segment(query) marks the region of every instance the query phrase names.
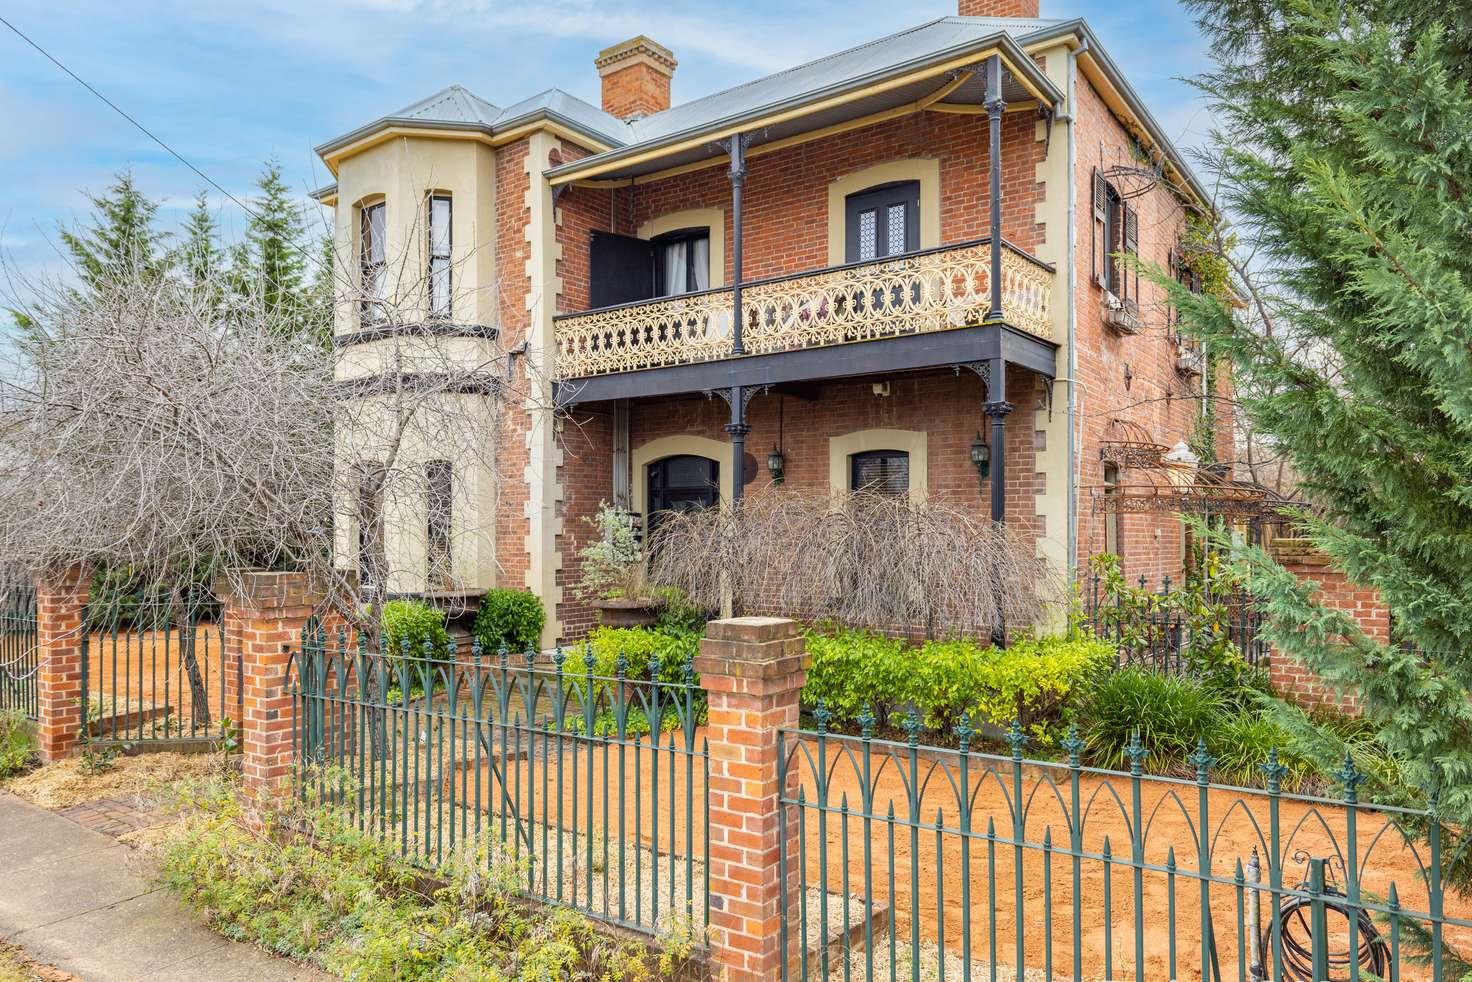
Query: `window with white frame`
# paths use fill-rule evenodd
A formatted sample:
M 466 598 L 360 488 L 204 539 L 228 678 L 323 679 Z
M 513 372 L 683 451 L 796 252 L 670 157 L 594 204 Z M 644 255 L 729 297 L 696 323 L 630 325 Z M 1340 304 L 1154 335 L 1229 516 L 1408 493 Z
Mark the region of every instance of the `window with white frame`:
M 386 317 L 385 302 L 387 298 L 386 223 L 385 202 L 379 201 L 361 207 L 359 232 L 360 242 L 360 267 L 363 296 L 360 313 L 363 322 L 378 322 Z
M 451 234 L 452 200 L 448 194 L 437 193 L 430 196 L 428 202 L 428 286 L 429 316 L 438 319 L 447 319 L 451 316 L 452 304 Z

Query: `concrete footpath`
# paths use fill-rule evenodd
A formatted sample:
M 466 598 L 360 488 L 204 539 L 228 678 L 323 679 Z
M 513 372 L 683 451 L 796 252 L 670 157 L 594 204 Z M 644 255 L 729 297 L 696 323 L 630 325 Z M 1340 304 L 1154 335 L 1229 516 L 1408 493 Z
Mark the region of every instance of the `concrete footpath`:
M 204 927 L 195 916 L 152 885 L 130 849 L 110 837 L 0 791 L 0 936 L 26 950 L 33 958 L 73 974 L 85 982 L 121 982 L 144 979 L 171 982 L 274 982 L 327 980 L 328 975 L 271 956 L 254 947 L 225 939 Z

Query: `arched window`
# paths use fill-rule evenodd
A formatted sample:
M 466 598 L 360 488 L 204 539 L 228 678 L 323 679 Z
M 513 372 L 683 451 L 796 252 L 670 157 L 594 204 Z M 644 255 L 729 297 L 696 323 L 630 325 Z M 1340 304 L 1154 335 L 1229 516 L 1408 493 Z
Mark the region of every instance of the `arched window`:
M 383 302 L 387 297 L 386 228 L 386 208 L 383 199 L 362 206 L 360 210 L 359 245 L 359 254 L 362 295 L 360 314 L 363 323 L 376 323 L 386 316 Z
M 845 200 L 846 240 L 846 262 L 863 262 L 918 250 L 920 241 L 919 215 L 920 181 L 901 181 L 870 188 L 848 195 Z
M 720 472 L 718 462 L 707 457 L 692 455 L 676 455 L 657 460 L 647 466 L 647 501 L 646 532 L 651 533 L 657 529 L 661 514 L 677 511 L 689 511 L 716 505 L 720 496 Z
M 909 490 L 909 454 L 904 451 L 884 449 L 851 454 L 850 459 L 850 490 L 893 495 L 906 495 Z

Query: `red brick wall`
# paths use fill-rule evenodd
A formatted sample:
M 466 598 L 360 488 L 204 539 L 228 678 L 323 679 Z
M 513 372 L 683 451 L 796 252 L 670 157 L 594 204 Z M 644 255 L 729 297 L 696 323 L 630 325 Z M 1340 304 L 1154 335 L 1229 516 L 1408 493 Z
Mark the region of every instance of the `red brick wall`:
M 1140 278 L 1142 332 L 1126 337 L 1103 325 L 1101 302 L 1105 291 L 1093 283 L 1091 184 L 1093 170 L 1131 162 L 1129 134 L 1082 75 L 1077 80 L 1076 131 L 1076 344 L 1080 439 L 1079 554 L 1081 568 L 1090 556 L 1105 551 L 1106 525 L 1117 518 L 1096 509 L 1092 494 L 1104 485 L 1099 446 L 1112 419 L 1121 418 L 1142 426 L 1157 442 L 1168 447 L 1191 436 L 1199 410 L 1200 380 L 1180 375 L 1163 293 Z M 1124 571 L 1131 582 L 1140 576 L 1157 585 L 1163 576 L 1178 578 L 1183 564 L 1183 532 L 1179 517 L 1169 512 L 1125 515 L 1118 518 Z M 1139 213 L 1139 245 L 1142 258 L 1166 266 L 1186 214 L 1173 194 L 1159 186 L 1129 201 Z M 1125 469 L 1119 477 L 1124 484 L 1160 483 L 1164 475 Z M 1230 418 L 1219 428 L 1219 447 L 1230 460 Z
M 525 167 L 529 145 L 524 139 L 496 150 L 496 219 L 495 236 L 498 309 L 502 342 L 507 349 L 515 348 L 527 335 L 529 316 L 526 303 L 530 288 L 526 270 L 529 248 L 525 231 L 531 215 L 525 201 L 529 182 Z M 500 468 L 496 514 L 496 553 L 499 567 L 498 584 L 503 587 L 523 588 L 528 565 L 526 551 L 528 487 L 525 482 L 527 419 L 521 406 L 513 401 L 501 414 L 496 453 Z M 515 380 L 517 388 L 525 384 L 521 379 Z
M 1390 640 L 1390 616 L 1377 591 L 1351 582 L 1305 539 L 1279 538 L 1273 542 L 1272 551 L 1279 563 L 1296 576 L 1320 584 L 1316 599 L 1328 608 L 1342 612 L 1351 617 L 1363 633 L 1374 641 L 1387 644 Z M 1342 697 L 1328 690 L 1320 679 L 1292 658 L 1274 649 L 1270 656 L 1270 676 L 1275 692 L 1291 701 L 1308 706 L 1327 706 L 1348 712 L 1357 712 L 1357 701 L 1352 695 Z
M 872 380 L 815 385 L 811 400 L 771 393 L 754 397 L 748 411 L 747 452 L 758 460 L 758 475 L 746 488 L 749 492 L 769 485 L 766 455 L 778 441 L 780 414 L 786 481 L 776 494 L 788 489 L 825 492 L 829 489 L 829 438 L 875 427 L 926 432 L 929 494 L 969 505 L 981 517 L 989 514 L 990 489 L 980 490 L 968 450 L 978 431 L 989 438 L 989 419 L 980 413 L 986 389 L 974 373 L 948 371 L 903 375 L 889 379 L 889 396 L 875 395 Z M 594 623 L 593 612 L 574 595 L 578 574 L 577 554 L 597 533 L 582 519 L 593 514 L 601 501 L 612 499 L 612 441 L 610 408 L 603 404 L 576 410 L 563 428 L 565 487 L 561 543 L 567 589 L 560 609 L 566 639 L 576 639 Z M 1041 385 L 1031 373 L 1014 367 L 1007 377 L 1008 396 L 1016 409 L 1007 421 L 1007 519 L 1031 539 L 1045 532 L 1034 512 L 1043 477 L 1034 467 L 1039 436 L 1032 428 Z M 674 435 L 697 435 L 726 443 L 729 409 L 721 398 L 695 396 L 630 403 L 630 446 L 633 451 L 658 438 Z M 719 460 L 724 473 L 732 466 L 728 452 Z M 631 480 L 642 483 L 646 476 L 634 473 Z
M 749 159 L 744 206 L 744 277 L 749 280 L 822 268 L 828 265 L 828 185 L 840 177 L 882 162 L 928 156 L 940 160 L 941 243 L 954 243 L 984 237 L 989 227 L 985 118 L 936 113 L 919 113 Z M 732 280 L 730 185 L 725 165 L 713 167 L 630 188 L 573 188 L 560 199 L 568 234 L 564 241 L 564 279 L 585 283 L 589 233 L 598 227 L 632 235 L 643 222 L 678 210 L 718 207 L 726 212 L 725 283 Z M 1027 251 L 1036 247 L 1043 236 L 1034 211 L 1044 187 L 1036 181 L 1035 165 L 1041 160 L 1042 144 L 1035 140 L 1035 117 L 1027 112 L 1005 116 L 1003 128 L 1003 236 Z M 566 290 L 561 311 L 586 310 L 587 293 Z

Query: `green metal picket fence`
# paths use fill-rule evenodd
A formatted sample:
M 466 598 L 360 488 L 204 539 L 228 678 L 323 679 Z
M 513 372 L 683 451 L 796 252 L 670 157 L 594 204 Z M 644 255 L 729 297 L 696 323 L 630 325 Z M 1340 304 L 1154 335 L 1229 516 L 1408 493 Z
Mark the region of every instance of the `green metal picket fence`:
M 709 921 L 707 778 L 710 758 L 701 729 L 705 700 L 688 663 L 681 666 L 682 681 L 661 681 L 657 659 L 648 678 L 629 678 L 622 657 L 612 677 L 597 674 L 591 653 L 484 653 L 476 643 L 466 658 L 451 642 L 447 655 L 424 651 L 373 652 L 311 627 L 288 667 L 288 689 L 295 703 L 294 751 L 299 788 L 318 782 L 318 790 L 411 858 L 432 865 L 447 860 L 461 844 L 496 843 L 502 856 L 516 864 L 528 897 L 573 908 L 616 925 L 649 933 L 678 920 L 700 933 Z M 349 779 L 335 790 L 323 770 L 333 770 Z M 663 721 L 651 735 L 646 721 Z
M 36 593 L 30 583 L 11 582 L 0 586 L 0 711 L 18 710 L 34 721 L 38 713 L 38 663 Z
M 1314 980 L 1365 979 L 1443 979 L 1450 949 L 1472 949 L 1472 903 L 1444 888 L 1447 871 L 1471 861 L 1464 839 L 1429 812 L 1366 804 L 1357 798 L 1362 778 L 1349 761 L 1335 778 L 1343 794 L 1336 799 L 1284 793 L 1276 753 L 1264 768 L 1265 790 L 1214 785 L 1204 747 L 1183 764 L 1188 777 L 1143 774 L 1144 751 L 1135 741 L 1129 773 L 1081 766 L 1081 742 L 1069 734 L 1066 762 L 1023 759 L 1024 736 L 1012 728 L 1010 757 L 971 752 L 969 726 L 959 727 L 957 748 L 922 746 L 918 718 L 907 720 L 908 742 L 874 739 L 872 717 L 858 736 L 829 733 L 820 709 L 817 729 L 780 732 L 784 820 L 797 829 L 795 848 L 784 842 L 781 861 L 787 882 L 781 945 L 789 978 L 851 980 L 1096 979 Z
M 227 737 L 231 719 L 240 720 L 242 691 L 239 658 L 229 656 L 218 601 L 199 593 L 142 590 L 90 599 L 82 618 L 82 686 L 86 703 L 90 739 L 163 748 Z

